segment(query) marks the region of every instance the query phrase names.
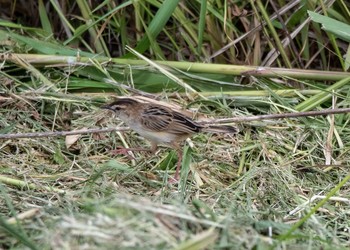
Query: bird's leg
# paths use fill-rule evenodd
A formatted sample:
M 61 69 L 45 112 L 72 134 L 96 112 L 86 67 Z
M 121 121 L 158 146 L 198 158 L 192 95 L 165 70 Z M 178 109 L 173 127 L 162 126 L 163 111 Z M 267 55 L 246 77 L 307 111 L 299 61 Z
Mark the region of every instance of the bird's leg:
M 180 173 L 182 162 L 183 155 L 181 154 L 183 153 L 181 149 L 179 144 L 177 143 L 176 143 L 172 145 L 175 149 L 176 151 L 178 160 L 177 161 L 175 173 L 174 177 L 170 177 L 168 182 L 174 184 L 178 182 L 180 178 Z
M 176 150 L 178 159 L 176 166 L 176 169 L 174 177 L 175 180 L 178 181 L 180 176 L 180 171 L 182 163 L 182 151 L 178 149 Z

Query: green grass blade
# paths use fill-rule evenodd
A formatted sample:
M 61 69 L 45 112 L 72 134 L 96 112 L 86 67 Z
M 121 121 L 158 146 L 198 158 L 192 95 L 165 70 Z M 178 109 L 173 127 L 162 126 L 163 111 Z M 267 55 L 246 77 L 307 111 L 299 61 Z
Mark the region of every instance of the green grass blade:
M 317 94 L 309 98 L 296 106 L 295 109 L 299 111 L 308 111 L 314 108 L 328 100 L 332 97 L 332 93 L 333 91 L 337 91 L 341 88 L 346 85 L 350 82 L 350 77 L 344 79 L 339 81 L 327 88 L 326 88 L 324 92 L 322 93 Z
M 54 34 L 53 33 L 51 26 L 51 24 L 49 19 L 44 5 L 43 0 L 39 0 L 39 15 L 42 27 L 43 27 L 43 31 L 44 30 L 50 35 Z
M 179 2 L 179 0 L 165 0 L 161 6 L 151 22 L 148 27 L 149 32 L 148 36 L 144 36 L 144 37 L 138 44 L 135 49 L 137 52 L 141 53 L 145 52 L 149 47 L 150 45 L 150 41 L 156 38 L 157 36 L 162 30 L 167 22 L 170 18 L 177 6 Z M 128 53 L 125 57 L 131 57 L 132 54 Z
M 17 227 L 8 223 L 4 217 L 0 214 L 0 231 L 4 231 L 16 239 L 24 245 L 30 248 L 31 249 L 38 249 L 35 245 L 28 237 L 20 226 L 20 224 L 17 225 Z M 14 215 L 16 211 L 14 207 L 10 200 L 10 198 L 5 190 L 4 186 L 0 183 L 0 192 L 2 197 L 6 202 L 9 209 L 13 211 Z
M 206 231 L 204 231 L 194 236 L 190 239 L 182 243 L 177 247 L 176 247 L 172 250 L 193 250 L 210 249 L 213 244 L 216 240 L 218 235 L 216 231 L 214 229 L 210 229 Z
M 25 44 L 37 52 L 48 55 L 59 55 L 72 56 L 76 56 L 79 54 L 82 56 L 90 57 L 94 57 L 97 55 L 88 52 L 80 51 L 76 49 L 72 49 L 68 47 L 63 46 L 59 44 L 47 41 L 43 41 L 25 36 L 19 35 L 13 32 L 8 32 L 1 30 L 0 31 L 0 37 L 10 37 L 17 42 L 21 44 Z
M 256 2 L 268 27 L 271 33 L 275 43 L 282 57 L 285 64 L 288 68 L 292 68 L 292 66 L 287 55 L 280 39 L 270 19 L 269 15 L 268 15 L 264 6 L 260 0 L 257 0 Z
M 95 26 L 92 26 L 88 28 L 90 35 L 94 45 L 95 45 L 96 52 L 103 55 L 110 56 L 106 45 L 103 39 L 99 34 L 98 36 L 98 32 Z M 90 8 L 87 1 L 82 0 L 78 0 L 76 1 L 79 7 L 83 17 L 85 20 L 86 24 L 93 22 L 93 16 Z
M 310 210 L 310 212 L 305 215 L 305 216 L 292 226 L 292 228 L 286 233 L 278 237 L 279 240 L 281 241 L 286 240 L 303 224 L 313 215 L 316 213 L 319 208 L 320 208 L 333 196 L 350 180 L 350 175 L 347 175 L 344 179 L 327 194 L 326 198 L 325 198 L 318 203 L 315 207 Z
M 181 172 L 180 173 L 181 178 L 180 179 L 180 183 L 179 187 L 181 191 L 185 198 L 186 186 L 186 184 L 188 176 L 190 169 L 191 160 L 192 156 L 192 150 L 187 144 L 185 147 L 184 145 L 183 155 Z
M 142 4 L 143 8 L 136 8 L 135 7 L 138 24 L 144 28 L 146 34 L 145 38 L 146 36 L 149 40 L 149 44 L 152 51 L 152 55 L 153 53 L 157 59 L 161 60 L 165 60 L 165 57 L 162 50 L 159 45 L 160 44 L 156 41 L 156 37 L 154 36 L 153 35 L 146 23 L 144 19 L 140 9 L 145 10 L 149 13 L 148 14 L 152 16 L 152 14 L 151 12 L 144 4 L 140 3 L 135 6 L 138 7 Z
M 337 37 L 345 41 L 350 42 L 350 25 L 344 23 L 336 20 L 332 18 L 325 16 L 319 14 L 311 11 L 308 11 L 308 15 L 310 16 L 312 21 L 322 24 L 322 29 L 333 34 Z
M 15 226 L 8 224 L 4 218 L 0 215 L 0 228 L 1 228 L 7 233 L 29 248 L 34 250 L 38 249 L 33 242 L 29 240 L 29 238 L 20 232 L 19 231 Z
M 198 32 L 198 44 L 197 51 L 199 55 L 202 49 L 203 39 L 203 35 L 204 33 L 207 9 L 207 0 L 202 0 L 201 3 L 200 15 L 199 19 Z

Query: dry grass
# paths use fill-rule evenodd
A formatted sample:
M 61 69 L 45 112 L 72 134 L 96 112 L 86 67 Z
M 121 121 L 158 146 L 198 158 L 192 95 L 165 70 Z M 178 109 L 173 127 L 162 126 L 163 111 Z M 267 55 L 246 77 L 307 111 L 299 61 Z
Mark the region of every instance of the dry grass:
M 315 195 L 326 195 L 347 173 L 349 143 L 343 139 L 344 146 L 340 148 L 336 143 L 332 144 L 334 166 L 324 166 L 328 126 L 325 118 L 290 120 L 274 122 L 261 122 L 241 127 L 241 132 L 237 136 L 200 134 L 191 139 L 196 147 L 186 153 L 191 160 L 188 176 L 177 185 L 167 185 L 167 176 L 173 172 L 174 154 L 168 149 L 161 149 L 157 155 L 135 154 L 136 160 L 131 162 L 126 156 L 112 156 L 107 152 L 123 143 L 118 133 L 83 135 L 70 149 L 66 148 L 64 138 L 53 139 L 47 138 L 9 140 L 1 142 L 1 175 L 35 184 L 37 189 L 20 188 L 15 185 L 1 185 L 1 191 L 5 198 L 1 202 L 1 212 L 9 218 L 34 208 L 40 209 L 28 218 L 19 221 L 18 230 L 36 244 L 56 249 L 67 248 L 137 248 L 142 246 L 148 248 L 175 248 L 179 242 L 188 241 L 195 235 L 210 229 L 215 229 L 210 234 L 215 241 L 215 248 L 251 248 L 255 246 L 281 247 L 278 237 L 287 233 L 292 224 L 311 209 L 316 201 L 291 216 L 288 213 Z M 118 126 L 119 122 L 94 106 L 61 102 L 55 113 L 48 109 L 57 101 L 51 100 L 43 102 L 26 102 L 10 97 L 8 101 L 2 103 L 0 121 L 3 128 L 9 128 L 11 132 L 49 131 L 55 120 L 55 128 L 77 128 L 93 126 Z M 333 245 L 344 246 L 348 244 L 347 229 L 347 213 L 349 202 L 329 201 L 324 206 L 313 214 L 312 218 L 292 234 L 297 239 L 282 243 L 285 247 L 295 245 L 299 247 Z M 121 134 L 126 143 L 133 146 L 146 145 L 143 139 L 131 132 Z M 341 139 L 349 137 L 349 129 L 336 126 Z M 347 198 L 348 184 L 341 188 L 337 196 Z M 10 241 L 5 236 L 4 247 L 16 246 L 18 239 Z M 48 186 L 67 192 L 63 194 L 46 190 Z M 63 113 L 72 114 L 70 121 L 54 117 L 63 117 Z M 238 175 L 240 164 L 243 164 L 242 174 Z
M 154 155 L 135 153 L 135 160 L 108 153 L 119 146 L 147 146 L 147 142 L 133 132 L 82 135 L 73 138 L 74 144 L 67 148 L 66 138 L 30 138 L 0 141 L 0 249 L 141 249 L 346 249 L 350 247 L 349 220 L 349 184 L 350 144 L 349 113 L 329 117 L 271 120 L 239 124 L 240 133 L 236 135 L 198 134 L 185 146 L 181 181 L 175 185 L 168 184 L 168 177 L 173 174 L 176 154 L 170 149 L 162 148 Z M 347 63 L 343 58 L 348 46 L 332 34 L 321 31 L 319 24 L 307 21 L 307 10 L 323 12 L 346 23 L 349 18 L 349 3 L 326 1 L 325 5 L 302 2 L 276 17 L 275 12 L 295 2 L 271 1 L 264 6 L 258 0 L 256 5 L 248 1 L 228 1 L 226 6 L 219 1 L 207 1 L 207 7 L 199 1 L 181 1 L 176 7 L 173 0 L 161 8 L 160 1 L 108 1 L 87 6 L 79 1 L 52 1 L 44 5 L 39 1 L 27 1 L 25 8 L 22 1 L 5 1 L 1 13 L 8 22 L 0 22 L 0 68 L 0 134 L 57 131 L 97 127 L 116 127 L 123 123 L 98 108 L 113 96 L 146 93 L 156 99 L 186 107 L 216 118 L 344 107 L 350 106 L 347 74 L 343 71 Z M 161 68 L 146 65 L 144 61 L 121 58 L 107 59 L 109 55 L 132 57 L 124 45 L 138 48 L 139 52 L 151 59 L 161 59 L 173 67 Z M 260 68 L 244 68 L 252 65 L 280 67 L 281 71 L 265 72 Z M 190 62 L 206 60 L 228 65 L 197 64 L 194 71 Z M 281 51 L 275 52 L 283 39 L 291 42 Z M 242 37 L 226 50 L 220 50 L 237 37 Z M 322 69 L 322 77 L 315 71 L 301 72 L 300 69 Z M 277 19 L 272 23 L 267 20 L 264 12 Z M 283 67 L 291 67 L 288 74 L 284 76 Z M 189 61 L 180 65 L 169 60 Z M 93 25 L 88 26 L 85 21 L 90 16 Z M 231 72 L 234 63 L 238 72 Z M 251 29 L 261 23 L 263 28 Z M 156 15 L 160 8 L 163 15 Z

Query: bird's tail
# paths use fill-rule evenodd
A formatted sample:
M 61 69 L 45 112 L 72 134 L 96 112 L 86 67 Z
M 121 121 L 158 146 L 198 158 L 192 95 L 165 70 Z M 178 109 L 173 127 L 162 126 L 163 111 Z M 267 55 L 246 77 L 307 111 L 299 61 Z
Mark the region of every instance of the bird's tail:
M 227 125 L 209 125 L 207 126 L 202 128 L 202 131 L 206 132 L 215 133 L 237 133 L 238 131 L 238 129 L 236 127 Z

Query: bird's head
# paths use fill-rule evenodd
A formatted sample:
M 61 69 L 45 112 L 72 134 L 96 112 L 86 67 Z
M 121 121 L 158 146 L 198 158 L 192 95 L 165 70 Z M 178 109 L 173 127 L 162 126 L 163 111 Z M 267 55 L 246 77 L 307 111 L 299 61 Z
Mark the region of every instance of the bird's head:
M 109 104 L 104 105 L 99 108 L 104 109 L 106 109 L 114 111 L 118 116 L 126 114 L 133 109 L 139 104 L 139 102 L 133 99 L 129 98 L 118 98 L 117 100 Z

